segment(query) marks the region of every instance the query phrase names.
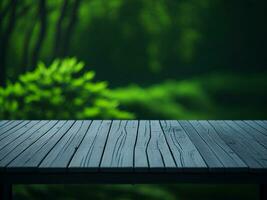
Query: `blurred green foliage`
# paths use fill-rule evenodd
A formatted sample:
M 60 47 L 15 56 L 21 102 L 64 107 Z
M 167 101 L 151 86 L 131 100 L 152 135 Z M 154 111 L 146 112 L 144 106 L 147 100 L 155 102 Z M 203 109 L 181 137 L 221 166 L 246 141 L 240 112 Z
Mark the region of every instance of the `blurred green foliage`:
M 121 102 L 121 106 L 134 113 L 138 118 L 155 119 L 179 119 L 206 118 L 212 114 L 212 109 L 211 100 L 197 82 L 185 81 L 166 81 L 166 82 L 148 87 L 149 88 L 144 88 L 134 85 L 124 88 L 119 88 L 114 90 L 110 95 L 117 99 Z
M 72 32 L 67 32 L 66 28 L 72 15 L 71 9 L 73 4 L 76 0 L 69 0 L 69 6 L 63 19 L 61 33 L 58 48 L 63 48 L 61 43 L 70 43 L 65 55 L 59 55 L 54 53 L 59 18 L 62 13 L 62 7 L 64 0 L 46 0 L 47 6 L 47 23 L 46 32 L 40 52 L 39 60 L 49 63 L 59 56 L 75 56 L 80 60 L 84 61 L 88 70 L 95 70 L 97 74 L 96 80 L 105 80 L 109 82 L 111 87 L 125 85 L 129 83 L 147 84 L 156 83 L 169 78 L 176 79 L 189 78 L 193 75 L 222 71 L 233 71 L 237 73 L 245 73 L 266 71 L 266 63 L 265 48 L 267 44 L 267 29 L 264 25 L 266 20 L 266 1 L 262 0 L 255 1 L 245 0 L 226 1 L 222 0 L 167 0 L 107 0 L 81 0 L 75 23 L 75 27 Z M 30 61 L 35 47 L 35 43 L 38 38 L 40 27 L 38 19 L 38 1 L 20 0 L 18 11 L 31 4 L 29 9 L 21 16 L 16 18 L 14 30 L 10 36 L 10 42 L 7 54 L 8 78 L 15 81 L 20 72 L 25 68 L 35 67 Z M 29 62 L 25 65 L 22 61 L 25 56 Z M 4 5 L 10 0 L 4 0 L 0 3 Z M 70 36 L 70 42 L 66 41 L 66 35 Z M 25 43 L 30 44 L 25 49 Z M 30 35 L 30 41 L 26 40 Z M 3 20 L 7 22 L 8 17 Z
M 117 100 L 106 95 L 108 90 L 106 82 L 93 82 L 94 72 L 90 71 L 83 72 L 84 63 L 80 62 L 73 58 L 61 60 L 56 60 L 47 68 L 43 63 L 39 63 L 37 68 L 33 71 L 20 76 L 18 81 L 13 84 L 12 83 L 8 83 L 6 88 L 0 88 L 0 118 L 5 119 L 81 119 L 96 119 L 131 118 L 134 116 L 129 113 L 118 109 L 118 102 Z
M 157 119 L 263 119 L 267 116 L 261 109 L 267 109 L 265 102 L 267 102 L 267 84 L 265 80 L 266 74 L 237 75 L 229 74 L 212 74 L 179 81 L 174 80 L 170 80 L 147 87 L 142 87 L 135 84 L 124 87 L 113 89 L 107 89 L 107 82 L 93 82 L 94 72 L 90 71 L 84 71 L 84 63 L 72 58 L 61 60 L 55 60 L 48 68 L 41 62 L 34 71 L 20 76 L 19 80 L 13 84 L 9 82 L 6 88 L 0 88 L 0 118 L 5 119 L 69 119 L 73 118 L 78 119 Z
M 120 102 L 122 108 L 132 112 L 137 118 L 146 119 L 266 119 L 266 113 L 261 110 L 267 110 L 267 92 L 266 73 L 245 75 L 223 74 L 214 73 L 204 76 L 191 77 L 191 79 L 180 81 L 171 80 L 158 84 L 147 87 L 141 87 L 137 85 L 133 85 L 126 87 L 118 88 L 110 91 L 110 96 L 116 99 Z
M 176 184 L 168 185 L 163 184 L 159 185 L 155 184 L 151 185 L 129 185 L 126 184 L 122 185 L 26 185 L 19 185 L 15 186 L 15 192 L 14 199 L 21 200 L 37 199 L 40 200 L 52 199 L 63 200 L 84 200 L 91 199 L 104 200 L 108 199 L 125 200 L 138 200 L 136 199 L 144 200 L 148 199 L 159 200 L 186 200 L 190 199 L 195 200 L 206 200 L 210 199 L 223 200 L 251 200 L 258 199 L 258 189 L 257 185 L 245 185 L 247 184 L 234 185 L 193 185 L 189 184 L 175 185 Z

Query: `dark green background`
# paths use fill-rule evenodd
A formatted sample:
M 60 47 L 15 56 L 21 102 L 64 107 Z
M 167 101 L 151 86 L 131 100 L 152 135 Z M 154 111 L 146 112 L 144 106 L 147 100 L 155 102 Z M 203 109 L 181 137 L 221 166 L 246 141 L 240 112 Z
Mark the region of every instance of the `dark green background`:
M 266 0 L 125 0 L 2 0 L 0 4 L 0 79 L 1 83 L 0 94 L 0 119 L 48 119 L 69 118 L 73 116 L 78 119 L 98 118 L 105 119 L 125 118 L 148 119 L 266 119 L 267 103 L 267 70 L 266 66 L 267 30 L 266 22 L 267 16 L 267 5 Z M 38 186 L 15 186 L 15 195 L 16 199 L 48 199 L 55 195 L 60 199 L 86 199 L 90 197 L 102 199 L 112 197 L 116 199 L 217 199 L 252 199 L 257 197 L 257 186 L 236 186 L 214 185 L 202 186 L 182 185 L 90 186 Z M 56 75 L 65 77 L 57 71 L 44 76 L 38 72 L 37 66 L 40 61 L 49 67 L 55 59 L 62 59 L 73 56 L 79 61 L 84 62 L 84 67 L 71 77 L 66 88 L 63 83 L 55 81 Z M 77 85 L 88 70 L 96 72 L 90 89 Z M 74 68 L 76 64 L 69 66 L 63 62 L 61 68 Z M 62 92 L 62 96 L 53 94 L 56 87 Z M 71 107 L 63 103 L 71 97 Z M 59 115 L 59 110 L 64 110 L 65 114 Z M 35 112 L 40 108 L 46 112 Z M 48 79 L 49 84 L 41 82 Z

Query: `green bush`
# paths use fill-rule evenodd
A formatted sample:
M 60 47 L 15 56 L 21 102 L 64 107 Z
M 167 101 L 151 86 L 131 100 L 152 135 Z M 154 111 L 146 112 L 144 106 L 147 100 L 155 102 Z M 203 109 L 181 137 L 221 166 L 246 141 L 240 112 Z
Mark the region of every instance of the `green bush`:
M 112 90 L 111 95 L 120 102 L 121 107 L 135 114 L 136 118 L 157 119 L 266 119 L 266 112 L 262 111 L 267 109 L 267 95 L 265 91 L 267 91 L 266 73 L 246 75 L 226 74 L 209 74 L 205 76 L 200 76 L 191 79 L 180 81 L 167 81 L 144 88 L 137 85 L 133 85 Z
M 189 80 L 190 81 L 168 81 L 148 87 L 144 88 L 137 85 L 132 85 L 128 87 L 118 88 L 114 90 L 109 94 L 120 102 L 122 107 L 135 114 L 136 118 L 155 119 L 203 119 L 210 118 L 213 111 L 213 102 L 207 95 L 203 89 L 198 82 Z
M 56 60 L 47 68 L 43 63 L 39 63 L 36 70 L 32 71 L 20 76 L 18 81 L 14 83 L 8 83 L 5 88 L 0 88 L 0 117 L 3 119 L 88 119 L 92 118 L 96 119 L 133 118 L 133 114 L 119 110 L 117 101 L 109 96 L 106 82 L 93 82 L 94 72 L 90 71 L 83 72 L 84 64 L 73 58 L 69 58 L 62 60 Z

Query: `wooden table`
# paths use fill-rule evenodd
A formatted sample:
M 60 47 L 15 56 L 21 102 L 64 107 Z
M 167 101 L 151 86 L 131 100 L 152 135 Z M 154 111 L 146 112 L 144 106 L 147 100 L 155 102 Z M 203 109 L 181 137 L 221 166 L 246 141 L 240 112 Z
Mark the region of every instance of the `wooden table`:
M 259 184 L 261 188 L 261 198 L 266 200 L 267 167 L 267 121 L 184 121 L 169 120 L 165 121 L 151 120 L 121 120 L 92 120 L 62 120 L 42 121 L 14 120 L 10 121 L 4 120 L 0 122 L 0 180 L 2 193 L 2 198 L 10 199 L 12 184 L 62 183 L 66 184 L 97 183 L 219 183 L 250 183 Z

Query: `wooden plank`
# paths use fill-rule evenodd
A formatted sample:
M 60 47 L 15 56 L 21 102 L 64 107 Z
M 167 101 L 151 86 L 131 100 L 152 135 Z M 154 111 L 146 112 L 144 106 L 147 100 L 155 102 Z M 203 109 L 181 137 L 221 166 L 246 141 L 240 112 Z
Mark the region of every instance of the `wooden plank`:
M 223 170 L 228 171 L 245 171 L 249 168 L 248 167 L 242 160 L 225 142 L 217 133 L 213 127 L 206 121 L 200 120 L 202 121 L 190 121 L 190 122 L 197 131 L 202 138 L 213 151 L 216 155 L 223 165 L 225 169 Z
M 161 171 L 165 170 L 170 171 L 177 170 L 177 164 L 176 164 L 170 149 L 168 145 L 164 134 L 159 121 L 155 120 L 151 120 L 150 123 L 150 130 L 151 128 L 150 135 L 150 140 L 149 140 L 147 149 L 149 165 L 151 171 Z
M 47 171 L 51 170 L 54 172 L 58 170 L 61 171 L 67 170 L 67 167 L 72 158 L 74 154 L 78 148 L 85 135 L 88 130 L 91 123 L 91 121 L 87 120 L 83 121 L 79 120 L 75 122 L 75 123 L 68 131 L 53 148 L 40 164 L 39 169 L 39 170 L 43 171 Z
M 57 123 L 57 121 L 45 121 L 45 120 L 38 123 L 30 129 L 24 134 L 16 140 L 10 143 L 2 149 L 1 150 L 1 158 L 0 165 L 1 167 L 5 167 L 7 165 L 37 140 Z
M 251 120 L 244 120 L 245 124 L 246 123 L 253 128 L 257 130 L 266 136 L 267 136 L 267 130 L 266 130 L 262 127 L 253 121 Z
M 232 126 L 237 125 L 235 126 L 237 130 L 243 131 L 241 130 L 245 131 L 245 134 L 248 139 L 255 140 L 262 145 L 267 149 L 267 136 L 266 136 L 260 132 L 256 129 L 253 128 L 247 124 L 240 120 L 236 120 L 238 121 L 232 121 Z
M 147 120 L 140 120 L 138 129 L 137 138 L 135 149 L 134 160 L 134 170 L 137 171 L 141 172 L 144 171 L 144 172 L 148 171 L 149 167 L 148 157 L 147 153 L 148 143 L 150 139 L 150 122 Z
M 1 128 L 2 128 L 8 125 L 9 124 L 13 123 L 15 121 L 20 121 L 18 120 L 7 120 L 7 121 L 4 125 L 3 124 Z
M 266 130 L 267 130 L 267 123 L 263 122 L 265 121 L 259 120 L 254 120 L 255 124 L 256 123 Z
M 164 128 L 167 139 L 169 144 L 173 147 L 173 151 L 172 149 L 173 154 L 178 154 L 174 157 L 178 157 L 180 156 L 182 160 L 182 164 L 185 169 L 197 171 L 209 170 L 208 167 L 213 168 L 224 167 L 217 158 L 201 139 L 192 126 L 188 122 L 184 121 L 171 121 L 166 124 Z M 205 154 L 204 158 L 201 154 Z
M 64 121 L 8 121 L 0 127 L 0 157 L 0 177 L 7 169 L 8 173 L 28 171 L 27 172 L 44 172 L 48 171 L 52 173 L 63 172 L 95 172 L 102 171 L 106 173 L 123 172 L 127 173 L 152 171 L 162 175 L 167 174 L 162 172 L 172 172 L 183 171 L 191 173 L 207 170 L 220 170 L 242 172 L 247 168 L 254 172 L 267 172 L 267 137 L 265 133 L 264 121 L 179 121 L 175 120 L 160 121 L 156 120 L 150 121 L 124 121 L 96 120 L 92 121 Z M 202 174 L 211 174 L 207 172 Z
M 10 129 L 5 131 L 5 132 L 1 134 L 3 135 L 0 135 L 0 140 L 1 142 L 7 137 L 20 129 L 27 125 L 30 121 L 25 121 L 21 122 L 20 124 L 18 124 Z
M 6 133 L 9 133 L 5 136 L 7 137 L 2 138 L 0 145 L 0 150 L 6 146 L 11 142 L 13 142 L 18 138 L 19 138 L 24 134 L 36 124 L 39 122 L 37 121 L 30 121 L 28 122 L 26 121 L 17 126 L 16 127 L 15 129 L 11 129 L 13 130 Z M 0 158 L 1 160 L 1 155 Z
M 129 121 L 123 120 L 120 121 L 116 120 L 117 121 L 113 121 L 107 141 L 103 156 L 100 167 L 100 170 L 107 171 L 112 171 L 116 170 L 123 171 L 132 171 L 133 169 L 134 163 L 134 147 L 136 139 L 138 125 L 138 121 L 134 120 Z
M 12 129 L 16 128 L 16 126 L 24 122 L 21 120 L 13 120 L 15 121 L 10 121 L 12 122 L 7 125 L 8 126 L 1 127 L 0 132 L 0 140 L 6 136 L 8 131 L 12 131 Z
M 264 167 L 266 165 L 265 161 L 262 161 L 257 154 L 257 151 L 255 151 L 254 147 L 250 145 L 250 143 L 238 134 L 237 133 L 237 132 L 224 122 L 222 121 L 216 121 L 212 120 L 208 122 L 214 127 L 217 132 L 226 143 L 226 144 L 230 146 L 236 154 L 238 154 L 241 159 L 248 165 L 251 171 L 261 171 Z
M 262 166 L 266 168 L 267 166 L 267 153 L 266 144 L 265 144 L 258 138 L 251 134 L 248 134 L 246 131 L 235 124 L 229 121 L 227 121 L 230 126 L 237 131 L 238 134 L 247 142 L 247 148 L 252 148 L 251 151 L 256 159 L 257 159 Z M 249 143 L 250 146 L 248 146 Z
M 202 170 L 207 167 L 204 161 L 196 147 L 192 142 L 181 125 L 175 120 L 168 120 L 166 121 L 161 121 L 161 124 L 167 141 L 178 166 L 179 167 L 183 167 L 183 170 L 193 170 L 197 171 Z
M 261 143 L 257 142 L 257 140 L 253 135 L 249 134 L 243 129 L 238 126 L 234 123 L 229 120 L 225 120 L 227 121 L 223 121 L 227 124 L 233 129 L 236 131 L 236 134 L 239 134 L 243 139 L 248 144 L 252 147 L 253 147 L 253 150 L 251 151 L 255 151 L 255 154 L 253 155 L 257 155 L 256 159 L 260 159 L 259 160 L 262 165 L 267 167 L 267 149 Z
M 0 128 L 2 128 L 2 126 L 3 126 L 9 122 L 8 120 L 0 120 Z
M 209 184 L 252 184 L 267 183 L 267 177 L 266 173 L 222 173 L 208 173 L 204 172 L 200 173 L 165 173 L 167 172 L 159 173 L 134 173 L 130 172 L 120 173 L 109 172 L 101 173 L 55 173 L 41 173 L 37 171 L 31 173 L 8 173 L 0 174 L 0 183 L 25 184 L 92 184 L 158 184 L 184 183 Z
M 7 122 L 0 127 L 2 129 L 9 125 L 13 124 L 12 123 L 17 121 L 18 122 L 23 121 L 21 120 L 7 120 Z M 1 134 L 0 133 L 0 135 L 1 135 Z
M 1 141 L 0 159 L 1 160 L 8 155 L 8 153 L 14 150 L 14 147 L 16 147 L 22 143 L 25 140 L 32 134 L 36 131 L 47 122 L 40 121 L 39 125 L 38 122 L 39 121 L 28 121 L 30 122 L 22 126 L 17 130 L 11 133 Z M 38 126 L 35 126 L 36 125 Z
M 84 172 L 85 171 L 97 171 L 99 168 L 102 155 L 103 154 L 105 145 L 112 121 L 110 120 L 100 121 L 102 120 L 94 120 L 91 125 L 86 135 L 74 156 L 73 157 L 71 161 L 68 169 L 74 171 Z
M 6 120 L 8 121 L 4 124 L 3 124 L 1 128 L 2 128 L 14 122 L 15 121 L 17 120 Z M 19 121 L 18 119 L 17 121 Z
M 67 121 L 61 120 L 63 121 L 60 121 L 45 134 L 33 144 L 24 151 L 15 159 L 8 165 L 8 167 L 16 169 L 18 168 L 22 168 L 23 166 L 23 170 L 27 170 L 29 171 L 33 169 L 31 168 L 37 168 L 39 164 L 42 160 L 47 154 L 54 145 L 66 132 L 72 125 L 75 122 L 72 120 Z

